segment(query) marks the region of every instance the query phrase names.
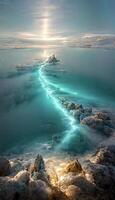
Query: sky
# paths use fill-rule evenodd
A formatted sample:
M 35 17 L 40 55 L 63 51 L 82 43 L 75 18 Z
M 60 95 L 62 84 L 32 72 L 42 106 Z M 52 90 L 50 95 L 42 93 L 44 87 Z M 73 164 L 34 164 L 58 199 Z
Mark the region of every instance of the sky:
M 84 35 L 86 41 L 87 39 L 86 35 L 95 38 L 96 36 L 96 40 L 100 40 L 100 35 L 104 41 L 106 36 L 109 40 L 111 36 L 113 41 L 115 30 L 115 0 L 0 0 L 0 44 L 3 45 L 4 43 L 10 46 L 14 44 L 17 46 L 29 44 L 27 45 L 35 45 L 39 42 L 39 45 L 43 45 L 65 43 L 69 41 L 73 41 L 79 38 L 84 41 Z M 88 36 L 88 41 L 90 40 Z

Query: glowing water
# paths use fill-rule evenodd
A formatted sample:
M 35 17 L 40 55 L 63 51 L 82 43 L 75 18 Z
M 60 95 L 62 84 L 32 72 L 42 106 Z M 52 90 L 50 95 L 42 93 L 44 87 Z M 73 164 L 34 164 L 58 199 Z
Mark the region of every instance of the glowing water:
M 78 126 L 76 125 L 76 121 L 72 115 L 66 110 L 60 102 L 58 97 L 55 95 L 55 91 L 58 89 L 60 91 L 66 92 L 66 93 L 74 95 L 77 95 L 77 93 L 69 90 L 70 89 L 59 87 L 58 85 L 51 83 L 45 75 L 44 69 L 48 66 L 48 63 L 44 63 L 40 66 L 39 73 L 39 79 L 42 86 L 42 87 L 46 93 L 48 98 L 49 98 L 53 101 L 52 102 L 56 108 L 60 110 L 64 115 L 68 121 L 69 125 L 69 130 L 67 130 L 65 135 L 61 143 L 58 147 L 59 147 L 63 144 L 64 144 L 70 140 L 74 135 L 75 134 L 77 129 L 78 129 Z

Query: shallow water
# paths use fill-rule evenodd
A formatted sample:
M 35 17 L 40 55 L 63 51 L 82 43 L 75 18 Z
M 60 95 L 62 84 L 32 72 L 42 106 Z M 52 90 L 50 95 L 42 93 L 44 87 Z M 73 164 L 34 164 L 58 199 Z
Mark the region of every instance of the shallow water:
M 90 106 L 95 106 L 99 108 L 106 108 L 114 111 L 115 107 L 115 81 L 114 77 L 115 71 L 115 63 L 114 50 L 92 49 L 83 49 L 65 48 L 61 49 L 49 49 L 45 50 L 41 49 L 37 50 L 27 50 L 23 49 L 15 50 L 0 50 L 0 136 L 0 152 L 10 151 L 11 148 L 18 153 L 25 147 L 39 146 L 40 143 L 45 144 L 50 143 L 53 135 L 62 135 L 70 128 L 67 119 L 60 110 L 55 107 L 50 98 L 48 98 L 39 80 L 39 72 L 40 64 L 45 58 L 54 52 L 61 61 L 61 63 L 57 65 L 47 67 L 45 72 L 47 77 L 52 83 L 57 85 L 60 88 L 64 88 L 78 95 L 70 95 L 70 93 L 59 93 L 59 90 L 55 91 L 56 96 L 63 96 L 71 100 Z M 91 140 L 91 136 L 85 129 L 85 133 L 81 134 L 78 130 L 76 139 L 71 137 L 71 141 L 68 145 L 68 151 L 70 147 L 74 151 L 79 149 L 83 152 L 90 148 Z M 16 66 L 25 68 L 19 70 Z M 97 138 L 97 143 L 101 139 Z M 26 67 L 29 65 L 30 68 Z

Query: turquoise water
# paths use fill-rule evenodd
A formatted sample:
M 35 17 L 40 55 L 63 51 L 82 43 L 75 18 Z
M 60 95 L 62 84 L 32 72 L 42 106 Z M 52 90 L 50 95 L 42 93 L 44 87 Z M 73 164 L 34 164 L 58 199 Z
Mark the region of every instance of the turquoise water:
M 0 152 L 11 151 L 9 150 L 15 147 L 17 153 L 22 147 L 41 143 L 46 144 L 51 141 L 53 135 L 62 135 L 70 129 L 68 121 L 61 110 L 54 105 L 51 98 L 48 97 L 39 79 L 39 71 L 41 64 L 45 58 L 53 53 L 61 60 L 60 64 L 53 66 L 47 66 L 45 73 L 48 80 L 60 88 L 64 88 L 78 95 L 73 95 L 69 93 L 60 93 L 59 90 L 55 91 L 56 98 L 57 97 L 63 96 L 70 100 L 74 100 L 85 105 L 93 106 L 110 109 L 114 111 L 115 107 L 115 81 L 114 77 L 115 71 L 115 50 L 91 49 L 83 49 L 65 48 L 61 49 L 42 49 L 28 50 L 24 49 L 12 50 L 0 50 Z M 83 151 L 87 150 L 92 142 L 89 134 L 86 132 L 82 134 L 77 131 L 75 138 L 69 138 L 70 141 L 68 149 L 72 147 L 75 151 L 79 149 Z M 16 67 L 24 67 L 20 69 Z

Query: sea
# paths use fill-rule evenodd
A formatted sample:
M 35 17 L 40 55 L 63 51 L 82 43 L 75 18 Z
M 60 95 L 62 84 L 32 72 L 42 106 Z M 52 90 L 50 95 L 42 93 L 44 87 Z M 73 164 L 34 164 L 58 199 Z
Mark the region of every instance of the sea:
M 99 142 L 103 140 L 101 136 L 92 134 L 87 128 L 84 130 L 76 130 L 73 136 L 71 133 L 72 126 L 69 121 L 69 117 L 65 115 L 64 111 L 56 105 L 56 99 L 63 98 L 69 101 L 73 101 L 87 107 L 92 107 L 99 110 L 107 110 L 110 112 L 115 113 L 115 50 L 113 49 L 82 48 L 62 47 L 53 47 L 51 48 L 25 49 L 1 49 L 0 52 L 0 154 L 19 154 L 25 151 L 35 151 L 39 153 L 40 149 L 47 151 L 56 151 L 60 150 L 70 152 L 84 153 L 97 146 Z M 44 86 L 43 79 L 40 79 L 40 75 L 39 71 L 41 67 L 45 63 L 47 58 L 53 54 L 61 61 L 55 65 L 46 65 L 44 76 L 47 79 Z M 52 142 L 57 142 L 52 140 L 59 140 L 58 141 L 57 148 L 51 147 Z M 64 143 L 66 137 L 68 141 L 67 144 Z M 53 99 L 52 94 L 53 89 Z

